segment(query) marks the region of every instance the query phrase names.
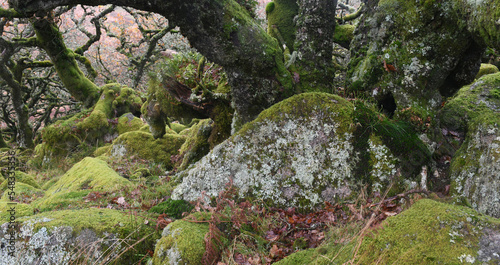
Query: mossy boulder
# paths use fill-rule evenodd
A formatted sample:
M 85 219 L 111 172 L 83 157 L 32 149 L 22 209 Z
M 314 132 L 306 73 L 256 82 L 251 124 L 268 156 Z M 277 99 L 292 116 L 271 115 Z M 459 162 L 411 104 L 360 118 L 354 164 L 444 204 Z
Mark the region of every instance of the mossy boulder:
M 15 171 L 14 174 L 15 180 L 15 184 L 22 183 L 27 184 L 35 188 L 40 188 L 40 186 L 32 176 L 23 172 L 19 171 Z M 0 186 L 0 190 L 4 191 L 6 190 L 8 185 L 8 181 L 4 181 Z
M 349 49 L 350 44 L 354 36 L 355 25 L 345 24 L 341 24 L 343 25 L 336 25 L 335 29 L 334 38 L 334 42 L 347 49 Z
M 239 131 L 214 149 L 199 161 L 176 175 L 181 184 L 174 190 L 172 198 L 193 201 L 197 200 L 203 192 L 209 196 L 216 196 L 230 182 L 237 188 L 241 197 L 262 200 L 268 204 L 283 207 L 296 207 L 302 209 L 311 209 L 327 201 L 332 203 L 355 196 L 362 185 L 368 185 L 370 189 L 383 190 L 387 185 L 391 176 L 385 174 L 394 174 L 409 156 L 406 150 L 397 153 L 385 145 L 393 141 L 390 137 L 378 140 L 369 146 L 369 125 L 357 124 L 365 121 L 358 120 L 358 109 L 350 102 L 337 96 L 324 93 L 304 93 L 283 101 L 262 112 L 257 119 L 247 124 Z M 404 143 L 396 145 L 394 149 L 406 148 Z M 379 120 L 373 120 L 366 121 L 373 125 Z M 409 148 L 409 152 L 417 152 L 421 150 Z M 421 167 L 423 161 L 419 161 L 415 168 Z M 414 177 L 406 173 L 405 177 Z M 397 183 L 405 183 L 398 179 Z M 406 172 L 413 172 L 405 168 Z
M 112 147 L 109 151 L 109 155 L 112 157 L 135 156 L 138 158 L 149 160 L 164 164 L 166 168 L 171 169 L 173 165 L 171 157 L 178 154 L 180 148 L 185 141 L 186 137 L 176 134 L 165 134 L 162 138 L 154 139 L 151 133 L 140 131 L 131 131 L 123 134 L 113 141 Z
M 189 213 L 194 207 L 193 205 L 183 200 L 176 200 L 168 199 L 167 201 L 161 202 L 161 203 L 150 208 L 149 212 L 152 212 L 162 214 L 166 214 L 170 217 L 177 219 L 181 219 L 183 217 L 182 214 L 186 212 Z
M 133 131 L 135 131 L 141 129 L 145 124 L 141 119 L 135 116 L 131 113 L 127 113 L 123 115 L 118 119 L 117 129 L 118 133 L 118 134 L 122 134 L 126 132 Z
M 196 162 L 206 155 L 210 150 L 209 138 L 212 133 L 213 127 L 213 123 L 210 119 L 201 120 L 198 124 L 192 126 L 189 130 L 186 140 L 180 149 L 180 156 L 178 162 L 178 170 L 182 170 L 186 169 L 189 165 Z
M 45 193 L 44 197 L 31 203 L 41 211 L 74 207 L 82 203 L 84 197 L 93 191 L 108 192 L 114 191 L 129 187 L 132 185 L 128 180 L 122 177 L 111 168 L 110 168 L 106 162 L 96 158 L 87 157 L 76 164 L 54 183 L 50 187 Z
M 116 119 L 122 115 L 129 112 L 140 115 L 141 99 L 135 92 L 127 87 L 114 83 L 105 85 L 101 89 L 101 94 L 98 101 L 92 110 L 85 110 L 73 116 L 66 119 L 60 120 L 49 126 L 43 129 L 42 134 L 43 146 L 36 148 L 35 153 L 43 160 L 49 159 L 52 156 L 63 156 L 68 154 L 86 144 L 90 144 L 94 145 L 98 143 L 110 142 L 119 135 L 116 124 Z
M 144 219 L 139 216 L 134 216 L 128 213 L 110 209 L 88 208 L 90 209 L 52 211 L 18 219 L 22 233 L 17 233 L 17 239 L 15 243 L 16 249 L 14 257 L 9 256 L 6 248 L 0 248 L 1 264 L 62 264 L 86 262 L 101 263 L 133 264 L 140 260 L 142 254 L 146 254 L 146 250 L 152 248 L 155 241 L 159 235 L 154 232 L 154 226 L 144 226 Z M 3 224 L 0 230 L 0 240 L 3 245 L 8 245 L 7 224 Z M 128 251 L 119 256 L 122 251 L 145 236 L 145 240 L 134 247 L 134 250 Z
M 472 84 L 464 87 L 443 108 L 440 119 L 445 130 L 453 130 L 460 134 L 465 135 L 465 139 L 451 161 L 450 172 L 452 183 L 452 194 L 467 198 L 473 207 L 480 212 L 496 217 L 500 217 L 500 101 L 500 72 L 484 76 Z
M 387 218 L 378 228 L 367 232 L 363 239 L 357 236 L 342 242 L 337 238 L 330 238 L 320 247 L 297 252 L 276 263 L 280 265 L 289 264 L 344 264 L 350 260 L 358 264 L 372 264 L 375 260 L 380 264 L 498 264 L 500 260 L 498 254 L 500 250 L 500 220 L 487 217 L 469 208 L 442 203 L 428 199 L 423 199 L 418 201 L 409 209 L 396 216 Z M 357 252 L 356 246 L 361 244 Z
M 178 123 L 173 123 L 173 122 L 169 124 L 171 129 L 177 133 L 179 133 L 187 128 L 188 128 L 188 127 L 182 124 Z
M 484 75 L 491 74 L 499 72 L 499 71 L 498 67 L 492 64 L 481 64 L 479 71 L 476 76 L 475 78 L 478 79 Z
M 163 230 L 162 237 L 156 244 L 152 265 L 171 264 L 188 264 L 192 265 L 199 264 L 203 264 L 202 259 L 205 252 L 205 243 L 204 239 L 209 230 L 208 223 L 195 223 L 182 220 L 178 220 L 171 223 Z
M 444 2 L 432 1 L 380 0 L 371 2 L 367 4 L 368 9 L 358 25 L 351 46 L 351 59 L 348 69 L 349 93 L 356 96 L 362 96 L 375 99 L 383 108 L 390 112 L 399 109 L 417 106 L 429 110 L 435 110 L 439 108 L 443 98 L 451 96 L 463 86 L 472 82 L 480 66 L 480 61 L 484 48 L 482 43 L 463 25 L 464 21 L 460 13 L 462 1 L 448 1 Z

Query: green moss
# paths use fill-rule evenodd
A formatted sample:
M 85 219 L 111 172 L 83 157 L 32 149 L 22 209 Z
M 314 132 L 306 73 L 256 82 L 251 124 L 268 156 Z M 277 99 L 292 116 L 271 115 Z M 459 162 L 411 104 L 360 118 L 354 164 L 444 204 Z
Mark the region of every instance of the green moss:
M 490 125 L 495 125 L 498 121 L 498 113 L 485 103 L 486 99 L 490 103 L 500 106 L 500 100 L 494 96 L 500 85 L 500 72 L 483 76 L 474 83 L 472 85 L 461 88 L 453 98 L 447 102 L 440 114 L 440 119 L 443 124 L 447 128 L 464 132 L 469 129 L 472 129 L 471 125 L 479 124 L 480 123 L 485 126 Z
M 86 107 L 91 107 L 96 101 L 99 96 L 98 92 L 98 88 L 93 82 L 89 80 L 79 68 L 75 59 L 77 55 L 71 50 L 66 48 L 62 35 L 54 21 L 50 20 L 37 20 L 33 25 L 38 43 L 50 57 L 53 64 L 64 85 L 75 99 L 83 102 Z
M 213 129 L 210 119 L 205 119 L 190 128 L 186 140 L 180 149 L 179 153 L 182 158 L 178 164 L 178 170 L 184 170 L 190 165 L 201 159 L 204 156 L 210 151 L 210 147 L 208 139 L 212 133 Z
M 46 192 L 43 198 L 34 202 L 33 205 L 42 211 L 65 207 L 73 203 L 74 204 L 81 202 L 83 197 L 93 191 L 105 191 L 109 192 L 132 186 L 130 182 L 117 174 L 114 170 L 110 168 L 106 162 L 95 158 L 87 157 L 76 164 L 54 183 Z
M 144 122 L 139 118 L 135 117 L 132 113 L 127 113 L 123 115 L 118 119 L 117 131 L 118 129 L 118 134 L 122 134 L 126 132 L 139 130 L 144 126 Z
M 38 150 L 38 154 L 43 154 L 43 156 L 64 156 L 85 144 L 97 145 L 95 143 L 103 143 L 105 136 L 117 133 L 117 127 L 124 131 L 131 128 L 138 127 L 139 121 L 134 119 L 133 125 L 124 123 L 116 127 L 115 115 L 119 116 L 125 113 L 123 111 L 139 113 L 138 109 L 140 106 L 137 101 L 141 99 L 129 88 L 114 83 L 105 85 L 101 89 L 101 96 L 91 112 L 83 111 L 68 119 L 58 121 L 51 125 L 46 127 L 42 132 L 42 139 L 45 145 L 43 148 Z M 120 103 L 114 103 L 118 97 L 121 97 Z
M 93 155 L 96 157 L 103 155 L 109 152 L 112 146 L 113 145 L 108 144 L 106 145 L 98 148 L 94 151 Z
M 20 182 L 16 183 L 13 190 L 9 189 L 5 190 L 1 198 L 1 201 L 9 202 L 13 198 L 14 201 L 24 203 L 29 203 L 34 200 L 38 198 L 43 196 L 44 192 L 44 191 L 39 188 L 36 188 L 30 185 Z M 14 192 L 13 194 L 10 192 Z
M 266 14 L 267 14 L 273 11 L 275 7 L 275 3 L 274 2 L 270 2 L 266 5 L 265 12 L 266 10 Z
M 150 160 L 164 164 L 167 169 L 170 169 L 174 166 L 171 160 L 171 156 L 178 154 L 180 148 L 185 141 L 186 137 L 176 134 L 165 134 L 162 138 L 156 139 L 149 133 L 138 131 L 133 131 L 122 134 L 114 140 L 113 145 L 110 151 L 110 156 L 136 156 L 143 159 Z
M 298 13 L 298 6 L 296 1 L 292 0 L 275 0 L 267 5 L 266 9 L 266 13 L 268 21 L 268 34 L 280 41 L 282 45 L 285 44 L 288 49 L 293 53 L 295 39 L 296 27 L 294 23 L 293 19 Z M 271 11 L 267 12 L 269 8 Z M 272 3 L 274 5 L 269 6 Z
M 353 25 L 348 24 L 344 24 L 342 25 L 336 25 L 335 29 L 334 38 L 334 42 L 339 44 L 343 47 L 348 48 L 352 39 L 353 39 L 355 26 Z
M 168 264 L 177 264 L 181 262 L 184 264 L 202 264 L 202 258 L 205 251 L 205 243 L 204 239 L 206 234 L 209 231 L 207 223 L 195 223 L 181 220 L 177 220 L 166 227 L 163 233 L 163 237 L 157 242 L 153 259 L 153 265 Z
M 221 102 L 215 106 L 212 112 L 212 119 L 214 122 L 213 128 L 210 137 L 208 138 L 208 142 L 210 145 L 210 149 L 212 149 L 217 145 L 225 140 L 230 137 L 231 133 L 231 129 L 233 118 L 234 109 L 230 105 L 225 102 Z
M 478 79 L 484 75 L 495 73 L 499 72 L 499 69 L 494 65 L 490 64 L 486 64 L 482 63 L 479 71 L 476 76 L 476 79 Z
M 40 186 L 35 180 L 32 176 L 20 171 L 15 171 L 15 185 L 19 184 L 17 183 L 22 183 L 27 184 L 35 188 L 40 188 Z M 0 186 L 0 190 L 4 191 L 6 190 L 8 185 L 8 181 L 4 181 Z
M 22 203 L 18 203 L 16 204 L 15 205 L 15 214 L 16 219 L 21 217 L 34 215 L 34 209 L 30 204 Z M 1 200 L 0 203 L 0 219 L 3 223 L 9 220 L 11 216 L 11 212 L 8 211 L 11 210 L 14 205 L 11 204 L 7 201 Z
M 186 212 L 186 213 L 190 213 L 190 212 L 194 207 L 194 206 L 187 202 L 183 200 L 176 200 L 168 199 L 168 200 L 161 203 L 153 207 L 148 211 L 151 212 L 162 214 L 166 214 L 170 217 L 177 219 L 181 219 L 183 216 L 182 214 Z
M 423 199 L 416 202 L 411 208 L 396 216 L 390 217 L 381 224 L 379 230 L 373 230 L 363 238 L 358 252 L 354 255 L 356 247 L 361 238 L 357 237 L 347 243 L 336 243 L 337 238 L 331 238 L 320 248 L 297 252 L 275 264 L 342 264 L 352 259 L 357 264 L 372 264 L 374 260 L 381 264 L 460 264 L 460 257 L 470 256 L 477 259 L 479 247 L 479 240 L 483 234 L 485 227 L 492 227 L 498 231 L 500 224 L 500 220 L 485 217 L 469 208 L 446 204 L 427 199 Z
M 188 127 L 184 125 L 179 123 L 172 123 L 174 122 L 170 123 L 170 128 L 177 133 L 179 133 Z
M 143 217 L 126 212 L 110 209 L 89 208 L 78 210 L 65 210 L 46 212 L 29 217 L 20 218 L 19 221 L 24 224 L 33 223 L 33 232 L 37 233 L 41 228 L 45 228 L 52 233 L 56 233 L 62 227 L 71 227 L 73 236 L 78 237 L 81 232 L 88 229 L 96 233 L 98 238 L 106 238 L 105 242 L 110 239 L 114 239 L 113 235 L 120 239 L 129 238 L 133 244 L 144 237 L 146 237 L 144 241 L 134 246 L 133 250 L 125 252 L 116 262 L 116 264 L 134 264 L 138 262 L 146 252 L 146 250 L 151 248 L 159 237 L 159 233 L 155 232 L 154 226 L 143 225 L 145 220 Z M 105 253 L 107 247 L 113 248 L 122 243 L 120 252 L 132 244 L 121 240 L 113 240 L 113 244 L 108 245 L 105 243 L 100 246 L 102 251 Z M 94 244 L 99 242 L 89 242 Z M 83 252 L 83 254 L 88 253 L 92 252 Z
M 253 129 L 254 126 L 265 120 L 280 121 L 293 117 L 303 117 L 303 113 L 309 113 L 317 109 L 331 109 L 329 105 L 335 103 L 339 110 L 343 110 L 337 117 L 337 122 L 339 125 L 337 132 L 340 135 L 351 130 L 352 112 L 354 106 L 349 102 L 340 96 L 324 93 L 315 92 L 311 93 L 303 93 L 292 97 L 276 104 L 260 113 L 258 117 L 253 122 L 245 124 L 237 134 L 244 134 L 249 130 Z M 285 113 L 288 115 L 283 115 Z

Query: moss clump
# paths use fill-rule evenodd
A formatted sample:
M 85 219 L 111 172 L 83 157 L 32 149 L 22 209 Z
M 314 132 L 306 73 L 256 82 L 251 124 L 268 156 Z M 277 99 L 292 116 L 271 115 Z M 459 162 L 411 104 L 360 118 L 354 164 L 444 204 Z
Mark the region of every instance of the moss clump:
M 44 191 L 42 189 L 33 187 L 33 186 L 20 182 L 16 183 L 13 190 L 10 189 L 5 190 L 2 195 L 1 200 L 6 202 L 13 201 L 20 203 L 30 203 L 34 200 L 43 196 L 44 195 Z M 13 192 L 12 191 L 15 193 L 13 194 L 9 194 L 9 192 Z
M 126 132 L 139 130 L 140 129 L 144 126 L 144 122 L 139 118 L 135 116 L 131 113 L 127 113 L 123 115 L 118 119 L 117 129 L 118 133 L 118 134 L 122 134 Z
M 489 64 L 484 64 L 482 63 L 478 73 L 477 74 L 475 78 L 478 79 L 484 75 L 491 74 L 499 72 L 499 70 L 495 65 Z
M 179 133 L 187 128 L 188 128 L 188 127 L 182 124 L 178 123 L 176 123 L 172 122 L 171 124 L 170 122 L 170 128 L 177 133 Z
M 17 218 L 34 215 L 34 209 L 30 204 L 22 203 L 19 203 L 15 204 L 15 217 Z M 0 200 L 0 220 L 2 220 L 2 223 L 8 221 L 11 215 L 9 211 L 13 205 L 10 204 L 9 201 L 4 200 Z
M 35 188 L 40 188 L 39 184 L 38 184 L 32 176 L 20 171 L 15 171 L 15 181 L 16 185 L 19 183 L 24 183 L 29 185 Z M 7 189 L 8 181 L 4 181 L 0 186 L 0 190 L 4 191 Z
M 169 199 L 166 201 L 162 202 L 159 204 L 153 207 L 148 211 L 151 212 L 162 214 L 166 214 L 170 217 L 177 219 L 181 219 L 183 217 L 182 213 L 189 213 L 194 207 L 193 205 L 183 200 L 175 200 Z
M 344 24 L 342 25 L 337 25 L 335 28 L 334 38 L 334 42 L 338 44 L 347 49 L 349 49 L 350 42 L 351 42 L 354 36 L 354 32 L 355 26 L 353 25 L 348 24 Z
M 34 202 L 33 205 L 43 211 L 59 208 L 65 208 L 72 204 L 78 204 L 83 199 L 81 198 L 93 191 L 106 191 L 110 192 L 132 186 L 131 183 L 126 179 L 118 175 L 114 170 L 110 168 L 106 162 L 95 158 L 87 157 L 76 164 L 54 183 L 46 192 L 44 197 Z
M 140 103 L 141 99 L 130 88 L 114 83 L 105 85 L 101 89 L 101 94 L 92 111 L 85 110 L 78 114 L 68 119 L 59 121 L 45 128 L 42 132 L 42 139 L 45 145 L 43 149 L 39 149 L 37 154 L 44 157 L 50 155 L 54 155 L 63 156 L 86 144 L 95 145 L 97 142 L 102 143 L 108 138 L 117 133 L 116 120 L 113 119 L 127 112 L 139 113 Z M 117 104 L 117 98 L 121 98 Z
M 202 258 L 205 251 L 205 243 L 204 239 L 209 230 L 207 223 L 195 223 L 181 220 L 177 220 L 166 227 L 162 234 L 162 238 L 157 243 L 155 249 L 153 260 L 153 265 L 170 264 L 179 264 L 180 261 L 184 264 L 202 264 Z
M 286 45 L 290 52 L 293 52 L 295 39 L 296 27 L 294 23 L 293 19 L 298 13 L 298 6 L 296 1 L 292 0 L 275 0 L 269 4 L 266 8 L 266 13 L 268 21 L 268 34 L 280 41 L 282 45 Z
M 27 236 L 32 236 L 42 229 L 46 229 L 45 233 L 49 232 L 55 238 L 63 227 L 70 227 L 72 236 L 75 238 L 89 236 L 88 230 L 91 230 L 97 238 L 90 237 L 92 245 L 105 238 L 104 242 L 118 238 L 123 239 L 128 238 L 135 242 L 145 237 L 144 241 L 134 246 L 134 250 L 126 252 L 115 262 L 119 264 L 134 264 L 138 262 L 146 252 L 146 250 L 151 248 L 159 237 L 159 233 L 155 232 L 154 226 L 150 226 L 144 225 L 145 218 L 121 211 L 110 209 L 87 208 L 89 209 L 71 210 L 65 210 L 46 212 L 30 217 L 21 218 L 18 220 L 24 224 L 32 227 L 33 234 Z M 129 246 L 121 242 L 128 242 L 117 240 L 110 246 L 105 243 L 95 246 L 91 251 L 101 251 L 106 254 L 110 253 L 112 258 Z M 58 251 L 74 251 L 75 245 L 71 244 L 71 239 L 67 244 L 58 246 Z M 115 244 L 124 244 L 115 249 Z M 45 240 L 42 235 L 39 240 Z M 85 253 L 94 254 L 94 252 L 82 252 Z M 108 247 L 113 248 L 108 250 Z
M 186 140 L 180 149 L 180 157 L 177 169 L 180 170 L 184 170 L 190 165 L 199 160 L 204 156 L 210 151 L 209 138 L 212 133 L 213 129 L 213 123 L 210 119 L 201 120 L 198 124 L 192 126 L 189 130 Z
M 225 140 L 230 137 L 234 111 L 232 107 L 228 104 L 224 103 L 220 103 L 215 106 L 213 111 L 211 117 L 214 122 L 212 131 L 210 137 L 208 138 L 208 142 L 210 145 L 210 149 L 212 149 L 217 145 Z
M 162 138 L 156 139 L 153 138 L 152 134 L 140 131 L 131 131 L 133 132 L 128 132 L 121 135 L 113 141 L 113 145 L 109 153 L 111 156 L 120 157 L 127 155 L 128 156 L 136 156 L 143 159 L 152 160 L 159 163 L 163 163 L 167 169 L 171 169 L 173 166 L 171 159 L 172 155 L 177 155 L 180 148 L 185 141 L 186 137 L 176 134 L 165 134 Z
M 380 264 L 460 264 L 468 257 L 478 261 L 478 252 L 481 248 L 479 241 L 485 235 L 487 230 L 492 228 L 500 232 L 500 220 L 485 217 L 469 208 L 442 203 L 427 199 L 423 199 L 416 202 L 411 208 L 396 216 L 390 217 L 381 224 L 379 230 L 374 230 L 362 238 L 356 237 L 343 243 L 336 243 L 337 238 L 331 238 L 320 248 L 298 252 L 275 264 L 342 264 L 350 260 L 358 264 L 370 264 L 377 260 Z M 357 243 L 362 242 L 359 251 L 355 251 Z
M 107 144 L 107 145 L 98 148 L 94 151 L 93 155 L 96 157 L 103 155 L 109 152 L 112 146 L 111 144 Z

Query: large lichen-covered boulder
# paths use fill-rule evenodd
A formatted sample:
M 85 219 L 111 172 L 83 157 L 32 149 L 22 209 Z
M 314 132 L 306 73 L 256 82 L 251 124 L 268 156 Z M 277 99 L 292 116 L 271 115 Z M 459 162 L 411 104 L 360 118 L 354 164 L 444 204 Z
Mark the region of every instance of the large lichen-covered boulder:
M 180 148 L 185 141 L 186 137 L 176 134 L 166 134 L 162 137 L 157 139 L 153 138 L 152 134 L 141 131 L 133 131 L 122 134 L 114 140 L 112 145 L 107 154 L 112 157 L 119 158 L 125 156 L 135 156 L 138 158 L 149 160 L 164 164 L 166 168 L 172 168 L 173 164 L 171 160 L 171 157 L 178 154 Z
M 452 182 L 452 193 L 467 198 L 474 208 L 479 212 L 500 218 L 500 73 L 484 76 L 472 84 L 461 89 L 456 96 L 445 105 L 441 113 L 441 120 L 443 128 L 447 131 L 454 131 L 461 134 L 466 134 L 464 141 L 453 157 L 450 168 L 450 175 Z
M 177 221 L 170 223 L 163 231 L 161 239 L 157 241 L 152 264 L 154 265 L 169 264 L 188 264 L 192 265 L 199 264 L 203 264 L 202 259 L 205 252 L 205 236 L 209 231 L 208 223 L 197 223 L 181 220 L 177 220 Z
M 110 192 L 129 187 L 132 185 L 128 180 L 122 177 L 111 168 L 110 168 L 106 162 L 96 158 L 88 157 L 76 164 L 62 176 L 52 185 L 47 190 L 44 197 L 32 202 L 32 205 L 42 211 L 57 209 L 69 208 L 71 205 L 75 205 L 82 202 L 82 198 L 93 191 Z
M 393 178 L 398 185 L 402 182 L 397 173 L 398 168 L 406 167 L 402 172 L 412 172 L 400 158 L 409 157 L 408 151 L 420 153 L 421 149 L 405 147 L 404 141 L 396 141 L 390 136 L 375 136 L 370 140 L 369 126 L 358 125 L 356 117 L 359 113 L 355 105 L 340 97 L 324 93 L 305 93 L 290 98 L 275 105 L 261 113 L 257 119 L 247 124 L 237 133 L 214 149 L 194 165 L 175 175 L 181 182 L 173 192 L 172 198 L 193 201 L 198 199 L 203 192 L 209 196 L 215 196 L 222 191 L 227 183 L 232 183 L 239 191 L 240 196 L 252 199 L 261 199 L 270 205 L 310 209 L 321 204 L 325 201 L 333 202 L 355 196 L 361 185 L 369 185 L 371 190 L 384 190 Z M 387 127 L 378 127 L 376 118 L 367 122 L 383 131 L 393 128 L 398 129 L 391 121 Z M 397 143 L 391 148 L 403 150 L 398 155 L 385 143 L 392 142 Z M 417 136 L 406 138 L 410 142 L 419 141 Z
M 142 258 L 138 254 L 146 254 L 146 250 L 151 248 L 158 236 L 154 231 L 154 226 L 143 226 L 144 220 L 141 216 L 132 216 L 127 213 L 111 209 L 104 209 L 90 208 L 79 210 L 66 210 L 47 212 L 28 217 L 18 218 L 20 232 L 17 232 L 17 238 L 13 257 L 8 254 L 8 247 L 0 247 L 0 265 L 21 264 L 72 264 L 77 263 L 108 264 L 116 262 L 118 264 L 133 264 Z M 4 223 L 0 229 L 0 241 L 3 246 L 9 246 L 8 223 Z M 127 251 L 120 255 L 126 248 L 145 236 L 147 236 L 142 244 L 135 245 L 133 250 Z
M 381 264 L 498 264 L 500 260 L 500 220 L 487 217 L 469 208 L 442 203 L 428 199 L 423 199 L 418 201 L 409 209 L 393 217 L 387 218 L 378 229 L 366 232 L 364 238 L 354 237 L 339 243 L 339 238 L 332 238 L 320 247 L 297 252 L 276 263 L 281 265 L 286 264 L 344 264 L 351 260 L 356 264 L 373 264 L 374 260 Z M 362 245 L 356 250 L 358 244 Z
M 368 3 L 370 9 L 362 19 L 357 27 L 351 47 L 351 59 L 348 72 L 349 90 L 355 96 L 363 95 L 374 98 L 388 111 L 410 107 L 437 110 L 444 98 L 450 96 L 463 86 L 473 81 L 480 65 L 480 59 L 485 46 L 464 24 L 459 5 L 469 5 L 463 1 L 417 1 L 395 0 L 381 0 Z

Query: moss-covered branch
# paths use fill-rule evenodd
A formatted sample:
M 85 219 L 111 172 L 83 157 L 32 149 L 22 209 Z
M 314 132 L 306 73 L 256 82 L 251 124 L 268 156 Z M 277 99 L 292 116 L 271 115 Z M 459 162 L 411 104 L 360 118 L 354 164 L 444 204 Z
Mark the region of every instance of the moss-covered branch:
M 6 9 L 0 8 L 0 17 L 3 17 L 11 19 L 12 18 L 21 18 L 25 17 L 24 15 L 20 13 L 13 9 Z
M 77 55 L 72 51 L 66 48 L 62 36 L 54 22 L 47 19 L 38 19 L 33 22 L 33 26 L 35 30 L 38 41 L 41 47 L 46 51 L 55 67 L 57 72 L 63 83 L 73 97 L 77 100 L 83 102 L 86 107 L 91 107 L 97 100 L 99 96 L 99 88 L 85 76 L 78 66 L 76 61 Z

